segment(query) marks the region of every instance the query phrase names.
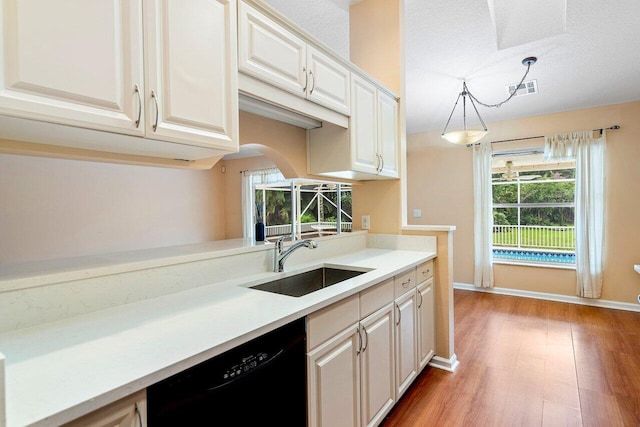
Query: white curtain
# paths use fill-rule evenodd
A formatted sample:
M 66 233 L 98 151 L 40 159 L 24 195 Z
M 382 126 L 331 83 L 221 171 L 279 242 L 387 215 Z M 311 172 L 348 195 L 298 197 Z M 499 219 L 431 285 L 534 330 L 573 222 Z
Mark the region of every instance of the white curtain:
M 494 286 L 493 267 L 492 238 L 493 232 L 492 187 L 491 181 L 492 171 L 491 143 L 485 142 L 474 146 L 473 156 L 474 168 L 474 286 L 479 287 L 490 288 Z
M 577 279 L 576 292 L 578 296 L 589 298 L 597 298 L 601 296 L 603 270 L 604 242 L 604 166 L 606 139 L 604 131 L 599 138 L 593 138 L 593 131 L 580 131 L 553 135 L 545 138 L 545 148 L 544 159 L 550 161 L 576 159 L 575 212 L 576 267 Z
M 284 177 L 281 173 L 278 168 L 271 168 L 269 169 L 253 170 L 243 171 L 242 188 L 242 204 L 244 237 L 253 239 L 255 232 L 255 219 L 256 209 L 254 187 L 258 184 L 264 184 L 285 181 Z

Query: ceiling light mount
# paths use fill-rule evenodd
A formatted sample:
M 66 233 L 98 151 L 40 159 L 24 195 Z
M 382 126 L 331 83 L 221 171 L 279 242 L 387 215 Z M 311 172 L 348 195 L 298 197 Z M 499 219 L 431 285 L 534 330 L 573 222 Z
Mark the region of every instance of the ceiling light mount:
M 516 88 L 504 101 L 494 104 L 486 104 L 477 99 L 469 90 L 464 80 L 463 83 L 462 92 L 460 92 L 445 126 L 442 132 L 441 137 L 452 143 L 464 145 L 476 143 L 484 137 L 488 132 L 486 125 L 480 115 L 476 106 L 477 103 L 488 108 L 498 108 L 513 98 L 517 92 L 517 88 L 523 83 L 529 71 L 531 66 L 537 62 L 537 57 L 527 57 L 521 61 L 523 65 L 527 67 L 526 71 L 520 81 L 515 87 Z M 461 96 L 463 99 L 463 131 L 447 132 L 448 126 L 458 104 Z M 466 100 L 468 97 L 481 124 L 484 130 L 467 130 L 466 121 Z

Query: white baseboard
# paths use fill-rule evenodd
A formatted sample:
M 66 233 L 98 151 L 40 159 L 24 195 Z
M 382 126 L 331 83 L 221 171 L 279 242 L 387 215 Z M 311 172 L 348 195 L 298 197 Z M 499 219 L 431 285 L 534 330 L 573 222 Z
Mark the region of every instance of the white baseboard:
M 429 366 L 451 372 L 454 372 L 459 365 L 455 352 L 449 359 L 437 356 L 433 357 L 428 364 Z
M 480 288 L 470 284 L 454 282 L 454 289 L 466 290 L 506 295 L 538 299 L 584 305 L 637 312 L 640 312 L 640 304 L 627 303 L 607 300 L 593 299 L 564 295 L 523 290 L 504 288 Z

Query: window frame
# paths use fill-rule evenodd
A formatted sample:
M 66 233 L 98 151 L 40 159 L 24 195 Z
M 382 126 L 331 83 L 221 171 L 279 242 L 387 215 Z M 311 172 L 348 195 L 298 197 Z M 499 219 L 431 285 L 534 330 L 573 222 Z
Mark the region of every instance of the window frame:
M 492 251 L 506 251 L 510 250 L 520 253 L 532 253 L 536 252 L 541 254 L 550 253 L 557 253 L 561 255 L 568 254 L 575 257 L 575 178 L 548 179 L 540 180 L 521 180 L 516 178 L 512 181 L 492 182 L 492 200 L 491 211 L 493 216 L 495 209 L 517 209 L 517 223 L 509 226 L 515 225 L 520 233 L 521 227 L 528 227 L 522 224 L 522 209 L 531 208 L 570 208 L 574 209 L 574 220 L 572 226 L 556 226 L 559 227 L 573 227 L 574 233 L 574 241 L 572 250 L 547 248 L 523 247 L 520 236 L 517 241 L 516 246 L 501 246 L 495 244 L 496 225 L 494 224 L 492 236 Z M 572 182 L 574 185 L 574 197 L 572 202 L 553 202 L 541 203 L 521 202 L 523 184 L 530 184 L 561 183 L 564 182 Z M 568 263 L 550 260 L 542 261 L 523 259 L 512 258 L 507 258 L 494 259 L 495 263 L 517 264 L 566 268 L 575 268 L 575 263 Z M 493 203 L 493 195 L 494 187 L 502 185 L 516 185 L 517 202 L 513 203 Z M 565 165 L 559 167 L 543 169 L 546 170 L 558 170 L 575 169 L 575 164 L 571 165 Z M 533 164 L 530 170 L 522 169 L 518 172 L 530 172 L 541 171 L 540 167 L 536 167 Z M 492 171 L 492 176 L 499 173 L 496 169 L 500 168 L 495 168 Z M 533 227 L 545 227 L 543 226 L 530 226 Z

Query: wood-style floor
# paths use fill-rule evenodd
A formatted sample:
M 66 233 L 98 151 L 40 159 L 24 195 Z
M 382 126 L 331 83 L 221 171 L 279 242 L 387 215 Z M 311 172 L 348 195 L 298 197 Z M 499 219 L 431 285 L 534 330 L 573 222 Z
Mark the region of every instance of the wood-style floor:
M 460 365 L 454 374 L 428 366 L 385 420 L 384 427 L 407 426 L 595 426 L 640 426 L 640 313 L 467 291 L 455 290 L 455 349 Z

